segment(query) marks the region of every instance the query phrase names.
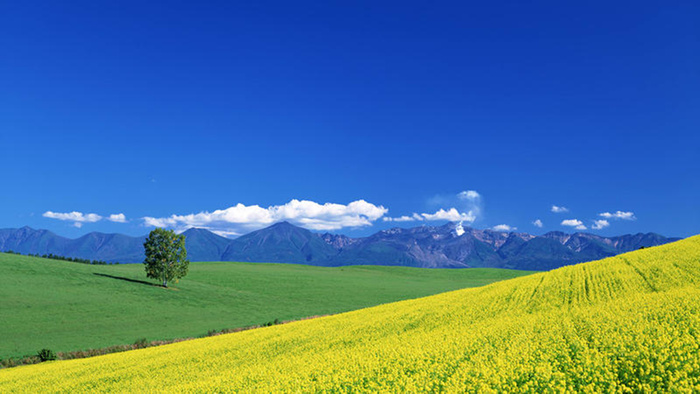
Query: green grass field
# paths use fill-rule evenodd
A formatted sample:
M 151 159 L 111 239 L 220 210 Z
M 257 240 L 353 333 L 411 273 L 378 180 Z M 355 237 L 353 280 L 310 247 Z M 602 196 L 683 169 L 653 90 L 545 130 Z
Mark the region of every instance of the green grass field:
M 33 354 L 45 347 L 58 352 L 134 343 L 137 339 L 159 340 L 204 335 L 208 330 L 250 326 L 278 319 L 289 320 L 311 316 L 337 313 L 400 300 L 414 298 L 462 288 L 480 286 L 501 280 L 529 274 L 524 271 L 489 269 L 444 270 L 369 266 L 326 268 L 297 265 L 216 262 L 210 263 L 191 263 L 189 275 L 168 290 L 147 283 L 143 265 L 95 266 L 0 253 L 0 359 Z

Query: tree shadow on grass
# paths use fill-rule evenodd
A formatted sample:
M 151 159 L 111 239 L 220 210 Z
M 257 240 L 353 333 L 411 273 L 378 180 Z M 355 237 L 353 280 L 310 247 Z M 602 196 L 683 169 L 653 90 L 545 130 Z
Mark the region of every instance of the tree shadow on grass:
M 93 273 L 94 275 L 114 279 L 125 281 L 133 283 L 143 284 L 145 285 L 157 287 L 162 287 L 162 286 L 154 283 L 141 280 L 134 279 L 106 274 L 100 273 Z

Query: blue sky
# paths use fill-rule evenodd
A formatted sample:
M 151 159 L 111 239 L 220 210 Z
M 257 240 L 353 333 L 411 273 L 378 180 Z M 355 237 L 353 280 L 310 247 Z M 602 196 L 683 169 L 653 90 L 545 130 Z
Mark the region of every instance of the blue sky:
M 0 227 L 33 226 L 73 237 L 92 231 L 144 234 L 156 223 L 177 228 L 196 225 L 232 235 L 285 219 L 315 230 L 363 235 L 393 226 L 437 225 L 454 216 L 479 229 L 505 225 L 523 232 L 574 231 L 578 227 L 604 235 L 652 231 L 675 237 L 700 233 L 700 26 L 700 6 L 695 2 L 422 2 L 355 2 L 342 5 L 329 2 L 26 2 L 0 4 L 0 164 L 3 168 Z M 553 213 L 554 204 L 567 210 Z

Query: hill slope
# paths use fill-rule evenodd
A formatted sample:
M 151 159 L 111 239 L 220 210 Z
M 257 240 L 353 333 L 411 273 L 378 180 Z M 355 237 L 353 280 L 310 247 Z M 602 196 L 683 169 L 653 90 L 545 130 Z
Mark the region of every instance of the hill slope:
M 648 392 L 698 389 L 700 385 L 700 255 L 700 235 L 676 243 L 472 289 L 461 290 L 420 299 L 399 302 L 328 317 L 90 359 L 49 363 L 0 371 L 0 391 L 25 390 L 114 390 L 283 391 L 355 390 L 387 391 L 489 390 L 502 391 L 635 391 Z
M 413 298 L 461 288 L 484 285 L 499 280 L 528 274 L 528 272 L 490 269 L 454 272 L 393 267 L 369 267 L 327 268 L 296 265 L 234 263 L 192 263 L 188 275 L 170 290 L 155 287 L 146 281 L 143 265 L 95 266 L 0 253 L 0 359 L 33 354 L 45 346 L 59 352 L 132 343 L 140 338 L 155 340 L 204 335 L 208 330 L 249 326 L 276 320 L 290 320 L 316 315 L 336 313 L 404 299 Z

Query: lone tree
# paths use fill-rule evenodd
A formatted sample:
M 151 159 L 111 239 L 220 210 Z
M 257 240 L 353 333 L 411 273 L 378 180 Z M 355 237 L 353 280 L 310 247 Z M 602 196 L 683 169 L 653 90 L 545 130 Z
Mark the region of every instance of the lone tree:
M 146 257 L 144 261 L 147 277 L 162 280 L 163 287 L 167 287 L 168 281 L 184 277 L 188 271 L 189 263 L 185 246 L 185 239 L 184 235 L 178 235 L 172 230 L 166 230 L 161 228 L 157 228 L 151 231 L 144 245 Z

